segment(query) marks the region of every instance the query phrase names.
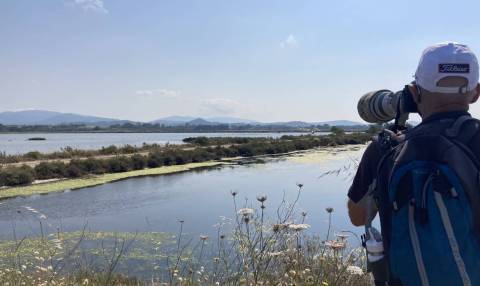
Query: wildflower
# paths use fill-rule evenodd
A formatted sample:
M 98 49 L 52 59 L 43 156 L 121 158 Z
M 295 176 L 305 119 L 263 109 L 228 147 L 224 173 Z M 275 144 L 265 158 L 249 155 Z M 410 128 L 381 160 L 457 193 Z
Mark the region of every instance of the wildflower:
M 183 219 L 180 219 L 178 220 L 181 224 L 185 222 Z
M 236 191 L 230 191 L 231 195 L 234 197 L 239 193 Z
M 257 195 L 257 200 L 262 203 L 263 203 L 267 200 L 267 196 L 265 195 L 259 195 L 258 197 Z
M 307 216 L 307 212 L 306 211 L 302 211 L 301 213 L 302 217 L 306 217 Z
M 278 232 L 282 230 L 287 229 L 289 226 L 289 224 L 274 224 L 272 228 L 274 232 Z
M 209 238 L 207 235 L 200 235 L 200 240 L 205 241 Z
M 221 238 L 222 240 L 225 239 L 226 235 L 225 237 L 225 234 L 221 234 L 220 236 L 220 240 Z
M 327 213 L 331 213 L 335 210 L 331 207 L 327 207 L 326 210 Z
M 300 183 L 296 183 L 296 185 L 300 188 L 304 187 L 302 186 L 304 185 Z
M 352 266 L 348 266 L 346 269 L 347 272 L 353 275 L 363 275 L 364 273 L 362 269 L 360 267 L 351 265 Z
M 329 286 L 328 282 L 323 281 L 322 284 L 322 286 Z
M 299 231 L 304 230 L 310 228 L 310 225 L 306 224 L 291 224 L 287 227 L 289 227 L 289 229 L 291 229 L 295 231 Z
M 237 213 L 240 215 L 247 216 L 252 215 L 254 212 L 254 210 L 250 208 L 242 208 L 240 209 L 239 209 Z
M 325 242 L 325 245 L 329 247 L 333 250 L 340 250 L 345 248 L 346 247 L 346 243 L 342 241 L 336 241 L 330 240 Z

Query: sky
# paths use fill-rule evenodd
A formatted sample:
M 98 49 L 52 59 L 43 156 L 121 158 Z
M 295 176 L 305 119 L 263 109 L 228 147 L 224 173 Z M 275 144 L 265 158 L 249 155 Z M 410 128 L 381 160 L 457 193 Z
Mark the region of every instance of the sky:
M 474 52 L 480 53 L 480 1 L 368 1 L 243 0 L 239 1 L 211 0 L 0 0 L 0 111 L 11 110 L 40 109 L 143 121 L 174 115 L 202 116 L 230 116 L 270 122 L 291 120 L 318 121 L 342 119 L 360 121 L 356 111 L 357 100 L 366 92 L 377 89 L 399 90 L 410 82 L 423 48 L 435 43 L 450 40 L 468 44 Z M 480 116 L 480 102 L 472 107 L 472 114 Z

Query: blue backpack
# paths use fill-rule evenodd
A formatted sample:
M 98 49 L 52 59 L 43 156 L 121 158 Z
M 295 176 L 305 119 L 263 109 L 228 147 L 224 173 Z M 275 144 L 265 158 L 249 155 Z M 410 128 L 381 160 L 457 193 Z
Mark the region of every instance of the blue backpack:
M 384 245 L 389 263 L 391 285 L 415 286 L 468 285 L 480 285 L 480 162 L 467 145 L 480 129 L 480 122 L 466 115 L 455 119 L 446 119 L 420 125 L 406 133 L 403 140 L 386 148 L 378 167 L 377 185 L 384 187 L 378 187 L 375 195 L 379 209 Z

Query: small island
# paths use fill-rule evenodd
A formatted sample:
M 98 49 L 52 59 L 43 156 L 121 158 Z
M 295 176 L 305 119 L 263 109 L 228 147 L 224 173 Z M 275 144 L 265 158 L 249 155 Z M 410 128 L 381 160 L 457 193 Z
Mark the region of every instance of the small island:
M 43 141 L 47 139 L 43 137 L 32 137 L 27 139 L 29 141 Z

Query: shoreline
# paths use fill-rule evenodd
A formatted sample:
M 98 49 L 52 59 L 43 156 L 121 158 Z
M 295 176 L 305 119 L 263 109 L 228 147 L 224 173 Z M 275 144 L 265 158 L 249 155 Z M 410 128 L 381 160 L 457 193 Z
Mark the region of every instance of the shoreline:
M 296 157 L 313 152 L 318 153 L 327 153 L 331 150 L 336 154 L 361 149 L 364 144 L 358 145 L 324 146 L 311 149 L 270 155 L 261 155 L 250 157 L 240 157 L 226 158 L 219 160 L 196 163 L 191 163 L 180 165 L 165 166 L 154 168 L 115 173 L 102 174 L 83 178 L 69 179 L 63 179 L 33 184 L 25 186 L 11 187 L 0 189 L 0 201 L 11 199 L 18 197 L 26 197 L 34 195 L 42 195 L 51 193 L 69 191 L 82 189 L 133 178 L 152 176 L 158 176 L 185 172 L 207 168 L 229 165 L 241 164 L 242 161 L 249 162 L 264 158 Z M 325 160 L 333 159 L 335 157 L 331 157 Z
M 40 195 L 58 192 L 81 189 L 105 184 L 128 179 L 141 177 L 165 175 L 184 172 L 201 169 L 231 164 L 226 160 L 218 161 L 209 161 L 198 163 L 190 163 L 181 165 L 165 166 L 147 169 L 116 173 L 111 173 L 75 179 L 65 179 L 42 183 L 39 183 L 26 186 L 12 187 L 0 189 L 0 201 L 11 199 L 18 197 L 26 197 L 34 195 Z

